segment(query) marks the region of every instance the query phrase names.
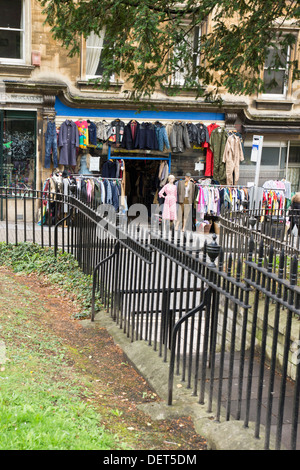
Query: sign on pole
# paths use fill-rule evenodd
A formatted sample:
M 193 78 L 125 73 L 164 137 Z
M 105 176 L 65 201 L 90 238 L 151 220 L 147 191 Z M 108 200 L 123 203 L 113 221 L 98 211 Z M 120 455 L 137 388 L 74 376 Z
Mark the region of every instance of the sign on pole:
M 258 187 L 259 181 L 260 170 L 261 160 L 263 145 L 263 136 L 260 136 L 254 135 L 253 138 L 252 150 L 251 155 L 251 161 L 256 163 L 256 168 L 254 184 L 255 187 Z
M 253 138 L 252 150 L 251 155 L 251 161 L 256 163 L 254 186 L 253 191 L 254 191 L 251 209 L 255 209 L 258 204 L 259 206 L 259 188 L 258 190 L 260 171 L 261 161 L 263 145 L 263 136 L 260 136 L 254 135 Z

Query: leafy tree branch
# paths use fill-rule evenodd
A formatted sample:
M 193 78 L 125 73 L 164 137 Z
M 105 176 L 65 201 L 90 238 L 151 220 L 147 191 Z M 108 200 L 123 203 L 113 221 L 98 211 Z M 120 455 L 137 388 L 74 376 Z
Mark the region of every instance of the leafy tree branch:
M 185 82 L 180 87 L 188 90 L 195 89 L 197 97 L 202 96 L 209 100 L 214 99 L 224 91 L 235 95 L 255 93 L 265 91 L 262 71 L 271 45 L 275 51 L 273 69 L 282 65 L 282 50 L 296 47 L 300 13 L 299 1 L 273 0 L 188 0 L 182 3 L 164 0 L 153 1 L 121 0 L 76 0 L 39 0 L 43 7 L 46 22 L 50 25 L 53 37 L 68 49 L 68 54 L 73 57 L 80 52 L 81 38 L 86 38 L 93 32 L 99 35 L 102 29 L 106 28 L 105 42 L 101 57 L 104 73 L 97 81 L 97 87 L 109 88 L 111 76 L 126 78 L 133 88 L 127 91 L 130 98 L 138 99 L 151 96 L 155 90 L 161 89 L 175 94 L 179 89 L 172 80 L 177 71 L 185 75 Z M 289 61 L 289 66 L 293 71 L 293 79 L 298 78 L 300 73 L 296 57 Z M 200 40 L 197 44 L 189 39 L 196 27 L 200 27 L 202 32 Z M 282 27 L 292 19 L 294 31 Z

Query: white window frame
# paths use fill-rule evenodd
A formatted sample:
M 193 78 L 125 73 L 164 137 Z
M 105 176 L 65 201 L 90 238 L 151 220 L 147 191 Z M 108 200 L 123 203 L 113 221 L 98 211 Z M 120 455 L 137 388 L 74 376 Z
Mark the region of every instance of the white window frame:
M 182 72 L 175 72 L 172 76 L 171 82 L 172 86 L 184 86 L 185 80 L 185 72 L 181 73 Z M 202 29 L 200 25 L 195 27 L 199 28 L 198 33 L 198 41 L 202 40 L 201 39 L 202 33 Z M 200 54 L 197 54 L 196 59 L 196 66 L 198 66 L 200 62 Z M 193 34 L 193 48 L 194 46 L 195 37 Z M 175 46 L 173 53 L 174 56 L 176 53 L 176 48 Z M 195 53 L 193 51 L 193 55 L 192 60 L 194 60 Z M 187 30 L 188 29 L 188 25 L 186 25 Z
M 28 7 L 28 5 L 24 5 L 29 2 L 25 0 L 22 0 L 22 4 L 21 8 L 22 8 L 21 16 L 22 22 L 22 26 L 19 30 L 19 28 L 8 28 L 0 27 L 1 32 L 2 31 L 17 31 L 21 32 L 21 57 L 20 59 L 16 59 L 4 57 L 0 57 L 0 65 L 1 63 L 8 64 L 25 64 L 26 62 L 26 47 L 27 41 L 26 26 L 27 22 L 26 19 Z
M 282 170 L 281 165 L 282 153 L 282 149 L 286 148 L 287 149 L 288 149 L 288 145 L 287 141 L 277 141 L 269 140 L 265 137 L 263 145 L 263 148 L 274 148 L 279 149 L 279 158 L 278 165 L 274 165 L 274 169 L 277 170 Z M 252 148 L 252 144 L 253 144 L 252 140 L 246 140 L 244 143 L 244 147 L 247 148 Z M 264 169 L 268 169 L 269 167 L 273 165 L 265 165 L 261 164 L 261 165 Z M 243 166 L 245 168 L 247 168 L 247 165 Z M 252 168 L 256 167 L 254 166 L 254 164 Z
M 287 77 L 287 80 L 285 80 L 284 85 L 283 93 L 282 94 L 268 93 L 263 93 L 262 96 L 265 99 L 276 99 L 280 100 L 285 99 L 287 98 L 288 90 L 288 81 L 289 69 L 289 65 L 288 63 L 290 59 L 291 51 L 290 46 L 288 46 L 287 51 L 286 63 L 286 67 L 284 69 L 283 67 L 278 69 L 280 71 L 284 71 Z M 264 64 L 263 73 L 263 75 L 267 69 L 268 71 L 268 69 Z

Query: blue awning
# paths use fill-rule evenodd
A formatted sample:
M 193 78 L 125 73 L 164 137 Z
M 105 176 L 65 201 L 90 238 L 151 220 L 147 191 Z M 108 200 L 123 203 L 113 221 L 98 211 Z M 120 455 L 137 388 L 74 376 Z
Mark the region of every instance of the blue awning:
M 205 112 L 194 112 L 186 111 L 188 112 L 176 111 L 159 111 L 147 110 L 143 111 L 118 109 L 98 109 L 78 107 L 70 107 L 61 102 L 59 98 L 56 97 L 55 108 L 57 116 L 79 117 L 94 118 L 113 118 L 126 119 L 159 120 L 161 119 L 166 120 L 176 120 L 207 121 L 213 122 L 218 121 L 225 121 L 225 113 Z

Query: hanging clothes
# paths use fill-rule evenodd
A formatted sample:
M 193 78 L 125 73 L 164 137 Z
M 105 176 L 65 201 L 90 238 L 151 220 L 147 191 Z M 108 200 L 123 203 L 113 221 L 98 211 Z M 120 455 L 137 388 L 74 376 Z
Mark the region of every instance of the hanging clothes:
M 224 151 L 223 156 L 222 162 L 225 163 L 226 173 L 226 181 L 227 185 L 237 184 L 239 180 L 239 170 L 240 162 L 244 160 L 244 155 L 242 147 L 241 140 L 238 135 L 232 134 L 228 136 Z M 234 179 L 232 178 L 234 174 Z
M 97 127 L 95 123 L 89 120 L 87 120 L 88 126 L 88 146 L 91 147 L 96 147 L 97 145 Z
M 223 161 L 223 156 L 228 136 L 225 128 L 218 127 L 212 131 L 210 138 L 210 147 L 213 153 L 214 162 L 213 171 L 213 179 L 221 184 L 226 184 L 226 171 L 225 164 Z
M 142 122 L 137 130 L 136 143 L 138 149 L 154 150 L 158 150 L 158 143 L 156 135 L 155 128 L 154 124 L 153 124 L 149 122 Z
M 166 149 L 170 149 L 170 145 L 168 136 L 166 128 L 162 123 L 156 122 L 155 125 L 155 130 L 157 141 L 158 146 L 158 150 L 162 152 Z
M 213 124 L 208 125 L 207 128 L 209 139 L 209 141 L 204 142 L 203 144 L 203 148 L 206 149 L 206 155 L 205 176 L 210 177 L 214 176 L 213 175 L 214 162 L 213 157 L 213 153 L 210 146 L 210 142 L 210 138 L 212 131 L 220 126 L 215 123 L 211 123 Z
M 50 168 L 51 158 L 52 155 L 52 159 L 54 168 L 57 168 L 58 164 L 58 154 L 57 137 L 57 133 L 55 121 L 52 121 L 47 118 L 47 129 L 45 135 L 45 158 L 44 167 L 46 168 Z
M 157 169 L 156 174 L 154 178 L 154 185 L 153 185 L 155 189 L 163 187 L 167 182 L 169 174 L 169 167 L 167 162 L 163 160 L 162 160 L 159 165 Z
M 77 150 L 79 147 L 79 132 L 77 127 L 75 123 L 70 120 L 66 120 L 60 127 L 58 138 L 58 145 L 60 149 L 59 164 L 64 165 L 76 166 Z
M 235 211 L 243 211 L 249 204 L 249 197 L 248 188 L 240 187 L 221 186 L 201 184 L 196 183 L 196 188 L 194 206 L 201 219 L 203 219 L 206 215 L 219 217 L 223 208 Z
M 124 135 L 121 146 L 122 147 L 128 150 L 132 150 L 137 148 L 137 143 L 140 124 L 135 120 L 130 120 L 128 124 L 125 125 L 124 130 Z
M 119 208 L 119 198 L 121 194 L 121 190 L 119 185 L 114 181 L 108 181 L 108 182 L 110 185 L 110 187 L 112 195 L 112 204 L 115 210 L 117 211 Z
M 79 148 L 86 149 L 89 144 L 89 139 L 88 122 L 86 121 L 75 121 L 75 123 L 78 129 L 79 133 Z
M 199 135 L 198 130 L 195 124 L 191 122 L 187 122 L 186 125 L 187 130 L 190 143 L 191 144 L 199 144 Z
M 117 167 L 116 162 L 117 161 L 107 160 L 108 161 L 104 162 L 102 169 L 101 174 L 103 178 L 116 178 Z
M 202 123 L 196 123 L 197 135 L 197 143 L 200 145 L 205 143 L 209 143 L 210 139 L 208 128 Z
M 79 174 L 86 175 L 92 174 L 89 169 L 88 159 L 89 155 L 87 154 L 85 154 L 81 156 L 80 163 Z
M 109 145 L 116 148 L 121 147 L 123 140 L 125 127 L 125 123 L 119 119 L 115 119 L 117 120 L 112 121 L 108 130 L 108 141 Z
M 184 152 L 185 149 L 189 149 L 192 147 L 191 146 L 187 129 L 186 123 L 182 122 L 174 122 L 172 130 L 170 136 L 170 141 L 171 149 L 173 153 L 180 153 Z
M 96 135 L 98 140 L 102 142 L 106 142 L 109 138 L 110 137 L 111 127 L 109 123 L 107 121 L 103 120 L 96 123 Z

